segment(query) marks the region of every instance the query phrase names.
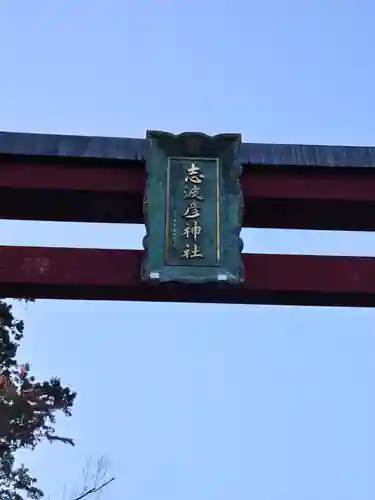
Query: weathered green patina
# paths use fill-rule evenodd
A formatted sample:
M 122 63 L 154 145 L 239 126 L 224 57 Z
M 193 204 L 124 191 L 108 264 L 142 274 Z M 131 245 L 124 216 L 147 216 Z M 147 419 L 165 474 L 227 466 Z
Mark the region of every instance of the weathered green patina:
M 147 181 L 144 208 L 145 213 L 146 235 L 143 242 L 145 250 L 145 255 L 142 268 L 142 279 L 146 281 L 165 282 L 203 283 L 223 281 L 234 284 L 243 282 L 244 272 L 241 254 L 243 246 L 240 236 L 243 205 L 241 186 L 239 180 L 241 173 L 240 155 L 241 151 L 241 136 L 237 134 L 221 134 L 212 137 L 201 133 L 185 133 L 178 135 L 156 131 L 147 131 L 149 150 L 146 165 Z

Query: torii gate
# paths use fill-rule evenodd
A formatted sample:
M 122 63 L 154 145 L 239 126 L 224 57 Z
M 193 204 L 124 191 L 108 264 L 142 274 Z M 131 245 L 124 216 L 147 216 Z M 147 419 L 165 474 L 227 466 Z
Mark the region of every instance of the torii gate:
M 143 251 L 0 246 L 0 297 L 11 297 L 146 301 L 284 304 L 333 306 L 375 306 L 375 257 L 354 257 L 244 254 L 243 258 L 245 273 L 242 285 L 168 283 L 152 286 L 140 280 Z M 146 179 L 145 164 L 148 153 L 147 141 L 143 139 L 89 137 L 14 133 L 0 133 L 0 219 L 119 223 L 144 223 L 143 206 Z M 243 168 L 241 180 L 244 203 L 243 226 L 265 228 L 375 231 L 375 148 L 367 147 L 311 146 L 263 144 L 242 144 L 240 161 Z

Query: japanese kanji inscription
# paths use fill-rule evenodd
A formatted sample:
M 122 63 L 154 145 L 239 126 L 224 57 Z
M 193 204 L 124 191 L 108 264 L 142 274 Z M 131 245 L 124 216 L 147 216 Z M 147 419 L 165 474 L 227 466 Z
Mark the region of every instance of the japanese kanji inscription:
M 202 283 L 222 281 L 235 284 L 243 282 L 242 242 L 240 238 L 242 206 L 242 196 L 240 183 L 241 165 L 239 159 L 241 144 L 241 136 L 236 134 L 223 134 L 212 137 L 201 133 L 187 133 L 176 135 L 164 132 L 148 131 L 147 136 L 150 148 L 146 164 L 147 181 L 144 206 L 146 230 L 144 241 L 145 255 L 142 268 L 142 280 L 159 282 L 176 281 L 188 283 Z

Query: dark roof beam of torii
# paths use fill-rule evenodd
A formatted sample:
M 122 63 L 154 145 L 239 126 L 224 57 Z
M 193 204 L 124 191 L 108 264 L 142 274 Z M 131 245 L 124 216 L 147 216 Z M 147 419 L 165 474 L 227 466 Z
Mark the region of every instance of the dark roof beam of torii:
M 0 132 L 0 218 L 40 220 L 143 223 L 142 202 L 145 183 L 144 162 L 147 155 L 147 141 L 142 139 L 80 136 Z M 242 179 L 245 202 L 244 227 L 250 227 L 346 230 L 375 230 L 374 216 L 375 208 L 375 147 L 243 143 L 241 160 L 245 170 Z

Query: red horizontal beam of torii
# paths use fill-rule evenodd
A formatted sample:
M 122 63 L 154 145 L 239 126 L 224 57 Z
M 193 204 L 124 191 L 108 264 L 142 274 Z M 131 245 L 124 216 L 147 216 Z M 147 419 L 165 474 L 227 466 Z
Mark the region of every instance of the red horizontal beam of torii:
M 0 218 L 6 219 L 130 223 L 143 223 L 142 204 L 145 186 L 145 174 L 144 165 L 141 161 L 108 163 L 81 159 L 48 159 L 12 158 L 5 155 L 0 159 Z M 245 204 L 244 227 L 347 230 L 375 230 L 375 168 L 275 167 L 245 165 L 242 180 Z
M 50 298 L 96 300 L 151 301 L 218 303 L 266 304 L 375 307 L 375 258 L 365 257 L 356 257 L 244 254 L 246 280 L 244 286 L 232 286 L 222 283 L 201 286 L 164 284 L 158 285 L 141 284 L 139 274 L 143 251 L 115 250 L 0 246 L 0 296 L 5 297 Z

